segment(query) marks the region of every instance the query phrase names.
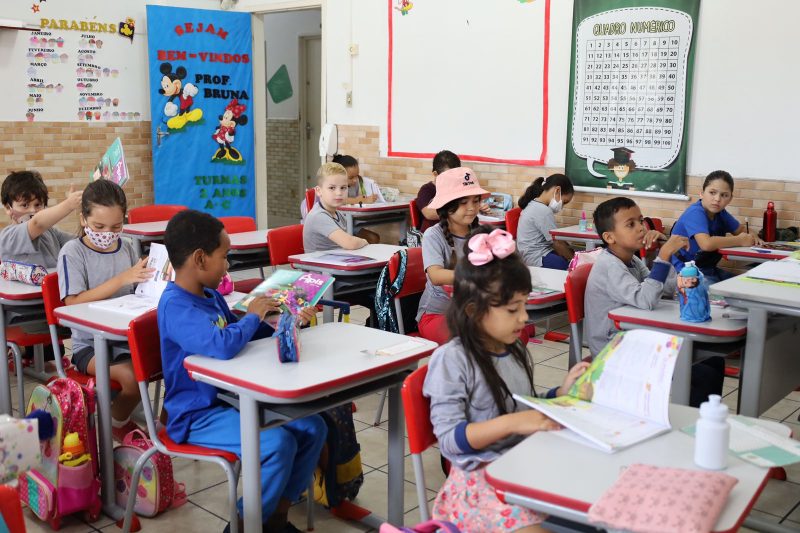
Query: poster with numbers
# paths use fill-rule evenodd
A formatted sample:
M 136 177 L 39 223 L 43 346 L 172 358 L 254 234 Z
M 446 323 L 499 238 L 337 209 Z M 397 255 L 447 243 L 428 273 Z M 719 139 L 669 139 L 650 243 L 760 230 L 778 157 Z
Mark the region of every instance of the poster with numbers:
M 647 194 L 684 195 L 688 123 L 695 41 L 700 0 L 575 0 L 572 45 L 568 134 L 564 169 L 575 185 L 590 191 L 637 191 Z

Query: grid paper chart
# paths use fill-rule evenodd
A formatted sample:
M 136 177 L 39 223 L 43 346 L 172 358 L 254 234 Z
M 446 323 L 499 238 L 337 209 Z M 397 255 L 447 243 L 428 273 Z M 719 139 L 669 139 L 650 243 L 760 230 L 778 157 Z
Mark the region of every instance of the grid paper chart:
M 571 139 L 574 152 L 586 160 L 589 171 L 595 176 L 602 177 L 593 166 L 595 161 L 604 164 L 615 158 L 620 149 L 627 153 L 637 168 L 655 170 L 668 167 L 679 154 L 682 141 L 686 95 L 687 61 L 692 40 L 693 26 L 691 18 L 684 12 L 663 8 L 624 8 L 604 12 L 587 18 L 579 24 L 576 34 L 575 83 Z

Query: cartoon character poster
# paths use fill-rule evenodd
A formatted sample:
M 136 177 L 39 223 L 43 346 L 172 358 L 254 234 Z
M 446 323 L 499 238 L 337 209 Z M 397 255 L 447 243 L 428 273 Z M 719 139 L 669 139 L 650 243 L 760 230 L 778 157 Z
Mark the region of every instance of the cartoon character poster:
M 147 5 L 151 113 L 155 203 L 183 204 L 219 216 L 241 215 L 255 216 L 254 134 L 252 122 L 248 120 L 252 109 L 251 23 L 250 14 Z
M 573 20 L 574 32 L 571 62 L 570 101 L 565 161 L 566 173 L 576 185 L 593 189 L 636 191 L 647 193 L 685 195 L 686 147 L 694 53 L 700 0 L 575 0 Z

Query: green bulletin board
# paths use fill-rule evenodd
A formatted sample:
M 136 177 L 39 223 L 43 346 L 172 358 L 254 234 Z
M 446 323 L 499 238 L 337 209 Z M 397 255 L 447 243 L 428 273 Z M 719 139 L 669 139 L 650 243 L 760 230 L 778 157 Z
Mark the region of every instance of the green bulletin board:
M 577 186 L 592 189 L 624 190 L 658 194 L 685 195 L 685 185 L 687 136 L 696 29 L 700 0 L 574 0 L 573 39 L 571 59 L 569 120 L 565 160 L 565 172 Z

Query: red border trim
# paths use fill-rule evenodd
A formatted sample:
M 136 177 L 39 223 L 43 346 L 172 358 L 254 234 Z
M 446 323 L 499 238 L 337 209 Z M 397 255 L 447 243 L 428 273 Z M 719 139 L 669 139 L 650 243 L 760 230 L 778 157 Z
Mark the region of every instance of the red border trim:
M 586 239 L 601 240 L 599 234 L 591 232 L 567 232 L 556 229 L 550 231 L 551 236 L 556 237 L 565 237 Z
M 771 477 L 770 474 L 770 469 L 766 469 L 763 481 L 752 497 L 750 501 L 739 518 L 736 523 L 731 529 L 722 531 L 716 531 L 713 533 L 735 533 L 741 528 L 744 522 L 749 515 L 755 503 L 760 496 L 767 483 Z
M 621 330 L 619 324 L 623 322 L 631 324 L 658 327 L 669 331 L 694 333 L 722 337 L 737 337 L 746 335 L 747 331 L 746 325 L 737 330 L 716 330 L 709 328 L 678 322 L 673 322 L 667 323 L 662 321 L 640 318 L 616 315 L 612 312 L 609 312 L 608 317 L 615 321 L 615 326 Z
M 19 301 L 20 300 L 34 300 L 43 298 L 41 289 L 39 292 L 29 293 L 8 294 L 4 293 L 0 293 L 0 298 L 7 300 Z
M 97 323 L 91 321 L 70 316 L 63 316 L 60 311 L 61 307 L 55 310 L 55 314 L 57 318 L 92 328 L 104 332 L 128 337 L 128 325 L 126 325 L 124 329 L 113 329 L 104 324 Z M 133 317 L 129 322 L 133 320 Z
M 343 265 L 334 265 L 329 263 L 317 262 L 310 260 L 295 260 L 290 256 L 288 259 L 290 264 L 294 269 L 294 265 L 301 265 L 312 266 L 343 271 L 354 271 L 365 270 L 384 267 L 389 261 L 380 261 L 376 260 L 370 263 L 362 263 L 349 266 Z
M 428 356 L 435 348 L 431 349 L 377 368 L 367 370 L 300 389 L 288 390 L 278 390 L 261 386 L 255 383 L 239 379 L 232 379 L 224 373 L 200 368 L 184 360 L 184 366 L 189 373 L 196 372 L 242 388 L 271 396 L 277 398 L 296 398 L 323 391 L 367 377 L 384 374 L 391 370 L 404 367 L 413 362 Z
M 410 201 L 404 205 L 375 205 L 362 207 L 354 206 L 354 204 L 337 207 L 337 211 L 358 212 L 375 213 L 395 210 L 399 212 L 408 210 Z
M 268 250 L 268 245 L 266 240 L 262 243 L 253 243 L 249 244 L 237 245 L 231 244 L 230 250 L 261 249 Z
M 537 160 L 506 159 L 466 154 L 459 154 L 460 160 L 482 162 L 511 164 L 527 166 L 544 166 L 548 146 L 549 70 L 550 33 L 550 0 L 544 0 L 545 6 L 543 80 L 542 138 L 542 151 Z M 387 127 L 387 155 L 391 157 L 426 158 L 431 158 L 436 154 L 432 153 L 401 152 L 393 150 L 392 122 L 393 94 L 393 0 L 388 0 L 388 98 Z
M 527 300 L 526 305 L 537 305 L 556 301 L 565 300 L 565 294 L 563 291 L 552 294 L 544 295 L 543 296 Z
M 781 254 L 752 251 L 743 251 L 727 249 L 720 249 L 719 251 L 727 261 L 728 256 L 756 258 L 768 260 L 781 260 L 787 257 L 792 253 L 786 251 L 786 255 Z
M 539 500 L 544 502 L 574 510 L 588 513 L 591 504 L 589 503 L 546 492 L 533 489 L 530 487 L 519 485 L 501 480 L 494 477 L 487 471 L 485 476 L 490 485 L 494 487 L 496 492 L 499 491 Z

